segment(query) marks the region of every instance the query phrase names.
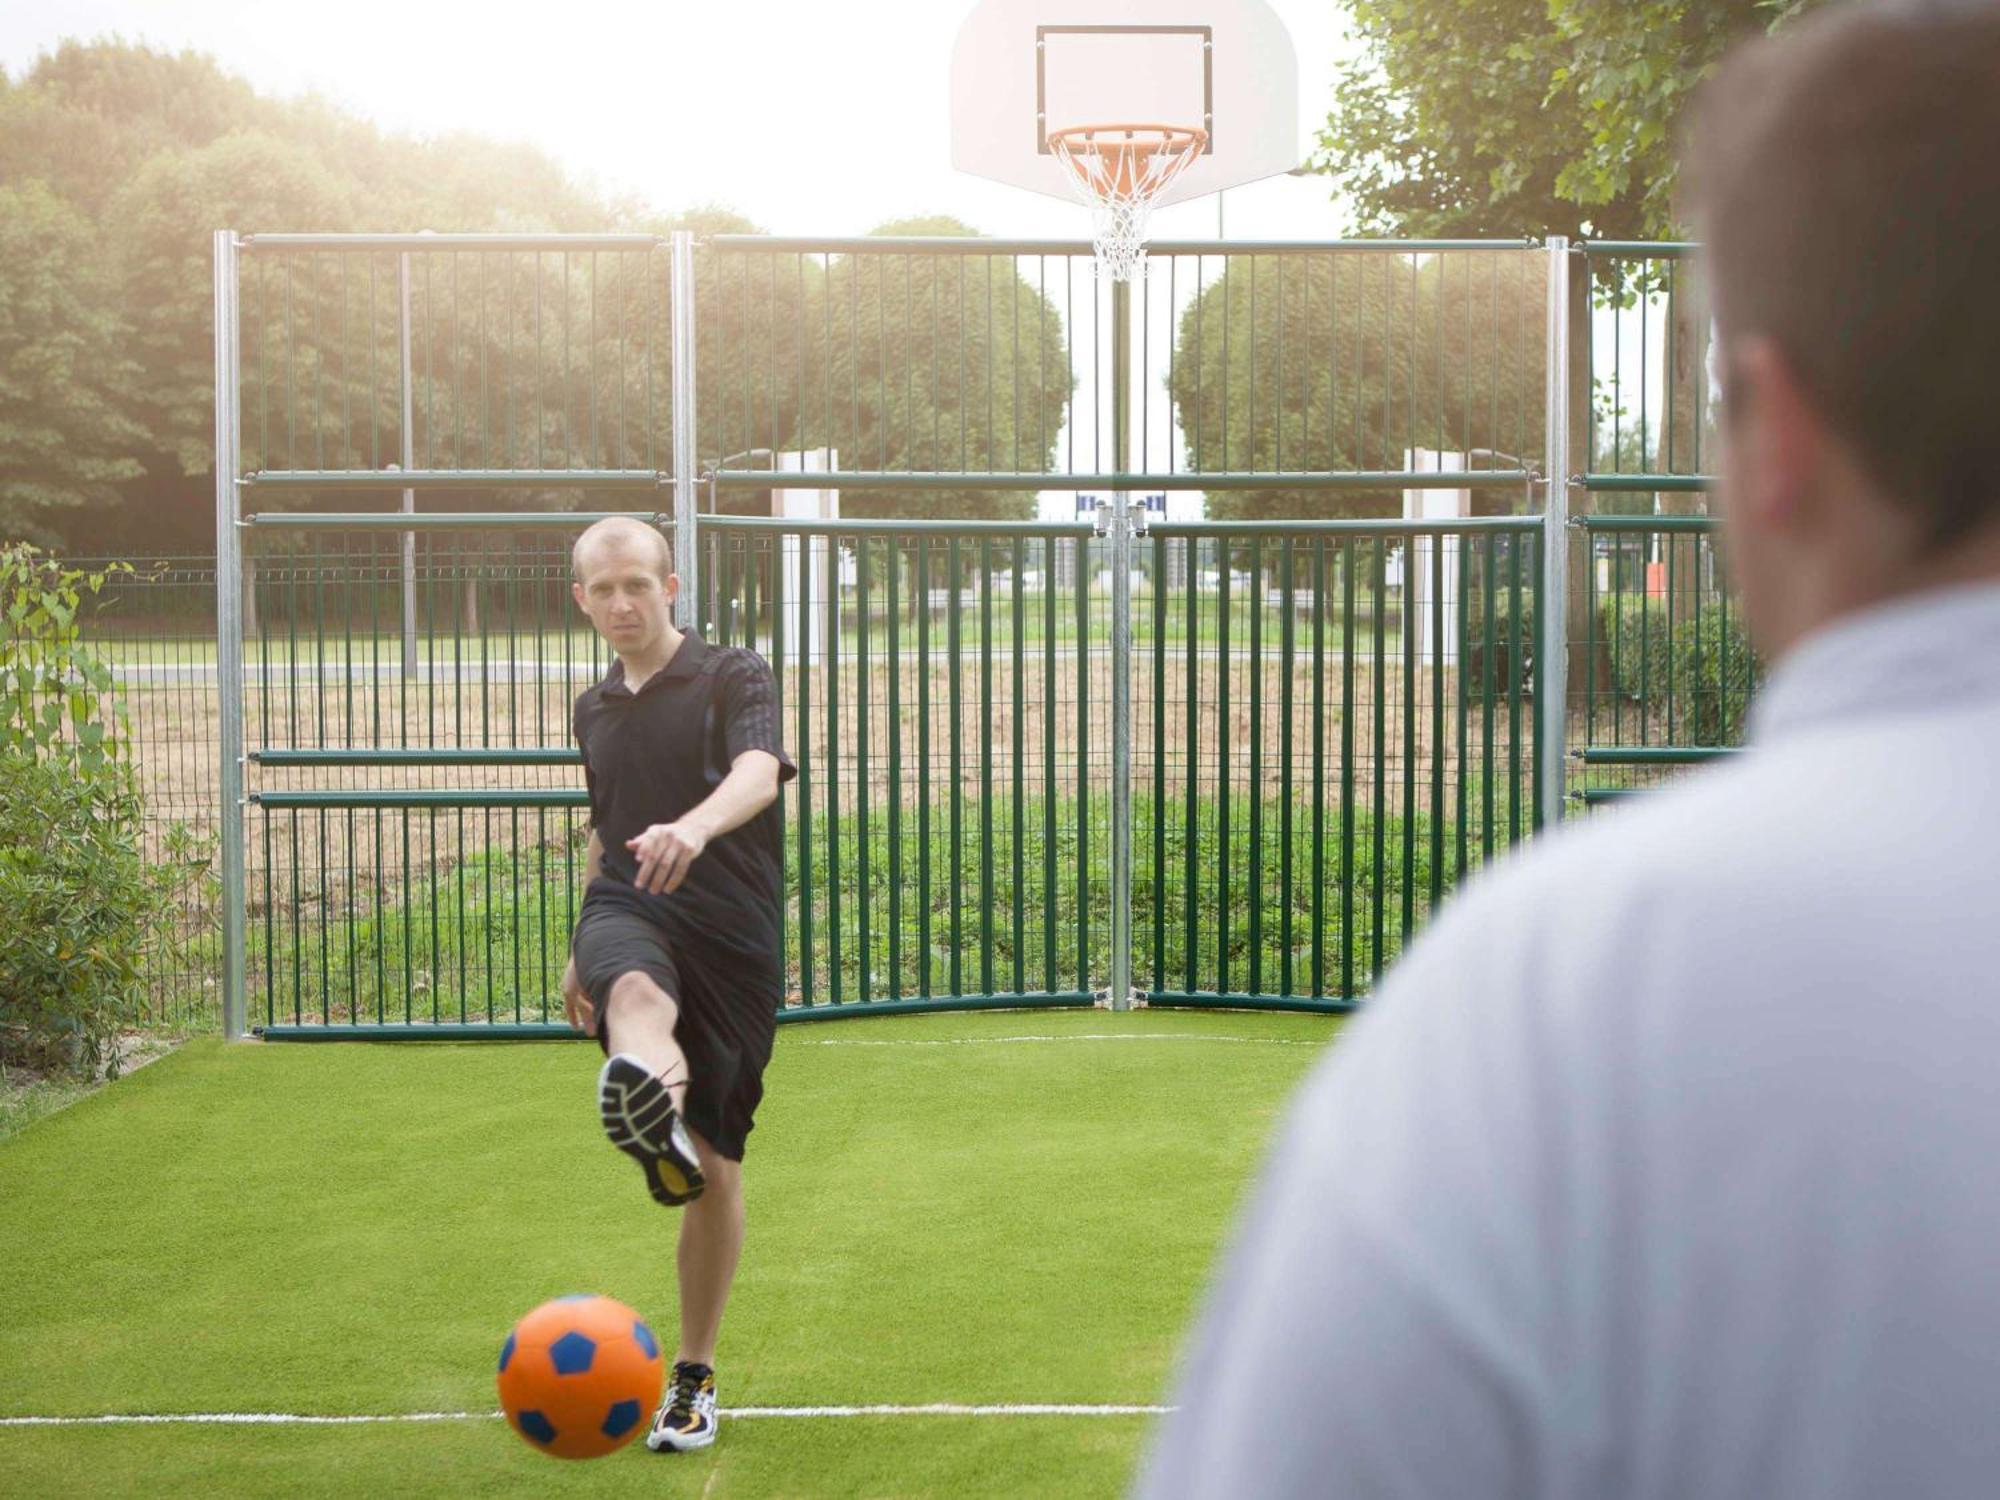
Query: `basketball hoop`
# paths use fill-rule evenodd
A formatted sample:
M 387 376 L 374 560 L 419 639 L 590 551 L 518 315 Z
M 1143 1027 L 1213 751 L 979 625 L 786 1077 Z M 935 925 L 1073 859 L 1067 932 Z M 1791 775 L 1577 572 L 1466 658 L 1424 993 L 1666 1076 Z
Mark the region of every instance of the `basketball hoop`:
M 1111 124 L 1066 127 L 1048 133 L 1048 147 L 1061 163 L 1079 195 L 1092 210 L 1094 246 L 1098 271 L 1116 281 L 1130 281 L 1145 263 L 1145 239 L 1151 211 L 1159 196 L 1199 158 L 1207 143 L 1208 133 L 1200 127 L 1144 124 Z

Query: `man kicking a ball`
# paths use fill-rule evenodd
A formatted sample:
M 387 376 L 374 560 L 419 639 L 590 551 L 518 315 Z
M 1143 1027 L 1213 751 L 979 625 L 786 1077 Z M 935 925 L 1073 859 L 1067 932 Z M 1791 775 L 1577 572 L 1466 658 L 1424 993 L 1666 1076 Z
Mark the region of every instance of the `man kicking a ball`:
M 686 1208 L 678 1244 L 680 1334 L 672 1379 L 646 1441 L 653 1451 L 705 1448 L 717 1435 L 714 1346 L 744 1237 L 741 1162 L 770 1054 L 781 991 L 779 785 L 797 772 L 779 742 L 777 700 L 769 666 L 750 649 L 715 647 L 671 624 L 678 583 L 665 537 L 636 520 L 613 518 L 591 525 L 574 544 L 572 595 L 617 657 L 606 677 L 577 698 L 572 725 L 585 765 L 593 830 L 585 861 L 585 893 L 562 986 L 570 1025 L 597 1037 L 608 1056 L 599 1081 L 599 1109 L 607 1136 L 638 1162 L 655 1201 Z

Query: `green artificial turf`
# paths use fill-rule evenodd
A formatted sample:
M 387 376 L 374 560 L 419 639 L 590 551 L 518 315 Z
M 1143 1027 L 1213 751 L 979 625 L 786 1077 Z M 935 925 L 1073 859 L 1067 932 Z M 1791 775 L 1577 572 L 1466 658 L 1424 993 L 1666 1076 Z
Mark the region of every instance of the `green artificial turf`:
M 600 1139 L 591 1105 L 597 1051 L 581 1044 L 232 1044 L 205 1039 L 0 1144 L 0 1262 L 11 1269 L 0 1415 L 259 1411 L 332 1414 L 491 1410 L 493 1359 L 512 1319 L 547 1297 L 585 1289 L 619 1297 L 672 1330 L 674 1217 L 645 1198 L 637 1169 Z M 1338 1024 L 1321 1018 L 1146 1012 L 911 1017 L 782 1029 L 746 1166 L 750 1235 L 719 1358 L 722 1404 L 1150 1403 L 1166 1395 L 1175 1348 L 1282 1103 Z M 926 1417 L 738 1420 L 712 1455 L 664 1460 L 633 1449 L 596 1464 L 564 1465 L 533 1452 L 496 1421 L 302 1428 L 0 1428 L 0 1493 L 548 1493 L 636 1487 L 714 1495 L 1116 1494 L 1144 1445 L 1144 1418 Z

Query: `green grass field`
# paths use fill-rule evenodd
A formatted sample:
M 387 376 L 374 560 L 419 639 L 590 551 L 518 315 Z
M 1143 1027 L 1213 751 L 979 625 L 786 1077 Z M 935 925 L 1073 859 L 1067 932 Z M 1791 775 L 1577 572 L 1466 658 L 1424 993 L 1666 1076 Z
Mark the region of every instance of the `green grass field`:
M 633 1166 L 601 1141 L 590 1104 L 597 1053 L 584 1045 L 230 1045 L 206 1038 L 0 1143 L 0 1262 L 11 1268 L 0 1416 L 260 1412 L 324 1415 L 491 1411 L 497 1346 L 514 1317 L 548 1296 L 586 1289 L 617 1296 L 673 1328 L 672 1217 L 645 1198 Z M 1148 1012 L 981 1014 L 782 1027 L 746 1169 L 752 1229 L 719 1360 L 723 1406 L 1159 1403 L 1205 1276 L 1286 1098 L 1338 1026 L 1323 1018 Z M 596 1464 L 564 1464 L 533 1452 L 494 1418 L 333 1426 L 0 1426 L 0 1494 L 398 1495 L 652 1493 L 722 1496 L 1116 1495 L 1127 1484 L 1144 1446 L 1148 1417 L 907 1416 L 742 1418 L 710 1454 L 659 1458 L 635 1447 Z

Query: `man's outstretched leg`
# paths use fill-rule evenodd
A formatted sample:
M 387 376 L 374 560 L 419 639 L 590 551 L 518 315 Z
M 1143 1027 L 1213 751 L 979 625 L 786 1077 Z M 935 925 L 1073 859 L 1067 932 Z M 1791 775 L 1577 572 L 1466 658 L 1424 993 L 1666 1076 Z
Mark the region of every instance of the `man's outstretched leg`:
M 704 1191 L 705 1177 L 697 1150 L 681 1116 L 689 1074 L 686 1058 L 674 1035 L 679 1010 L 675 1001 L 648 975 L 634 971 L 621 975 L 610 987 L 603 1024 L 608 1058 L 599 1080 L 600 1113 L 607 1136 L 642 1164 L 650 1194 L 663 1205 L 676 1206 L 696 1200 Z
M 721 1319 L 737 1266 L 744 1237 L 744 1209 L 741 1186 L 741 1163 L 722 1156 L 700 1135 L 693 1136 L 708 1187 L 699 1201 L 687 1206 L 677 1247 L 681 1318 L 679 1343 L 670 1384 L 646 1442 L 655 1451 L 685 1451 L 713 1444 L 718 1428 L 714 1357 Z

